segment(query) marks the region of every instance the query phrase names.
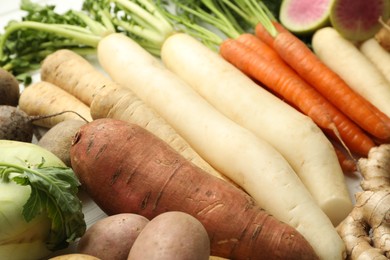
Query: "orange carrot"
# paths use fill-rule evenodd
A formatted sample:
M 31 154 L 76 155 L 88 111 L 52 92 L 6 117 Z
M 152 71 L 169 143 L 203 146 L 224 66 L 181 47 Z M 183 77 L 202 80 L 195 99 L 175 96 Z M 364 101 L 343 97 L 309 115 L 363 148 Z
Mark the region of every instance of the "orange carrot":
M 263 23 L 258 23 L 255 27 L 255 35 L 258 37 L 268 45 L 271 47 L 272 47 L 275 39 L 275 37 L 271 35 L 271 33 L 261 24 Z M 287 31 L 287 29 L 281 24 L 275 20 L 273 20 L 272 23 L 278 33 Z
M 356 171 L 357 169 L 356 162 L 352 159 L 350 158 L 342 151 L 336 148 L 335 147 L 336 154 L 338 158 L 340 164 L 342 168 L 345 173 L 351 173 Z
M 368 152 L 375 144 L 361 129 L 331 104 L 319 93 L 307 83 L 279 58 L 275 57 L 274 51 L 266 44 L 257 39 L 257 47 L 262 49 L 255 51 L 238 40 L 226 39 L 220 47 L 220 53 L 225 59 L 237 67 L 249 76 L 262 83 L 278 94 L 289 103 L 310 117 L 323 129 L 334 136 L 336 131 L 339 133 L 342 140 L 351 152 L 366 156 Z M 334 132 L 335 127 L 338 129 Z
M 339 145 L 335 139 L 329 136 L 328 137 L 332 144 L 337 156 L 340 165 L 342 169 L 345 174 L 349 174 L 354 172 L 357 171 L 357 160 L 349 154 L 347 153 L 349 152 L 344 149 Z
M 323 63 L 307 46 L 303 41 L 290 32 L 282 29 L 278 25 L 278 33 L 271 42 L 269 38 L 270 35 L 260 23 L 256 28 L 256 35 L 261 39 L 267 40 L 268 44 L 272 44 L 272 47 L 286 63 L 290 65 L 296 72 L 335 106 L 363 129 L 377 138 L 387 141 L 390 137 L 390 119 L 375 107 L 368 104 L 369 102 L 349 87 L 344 80 Z

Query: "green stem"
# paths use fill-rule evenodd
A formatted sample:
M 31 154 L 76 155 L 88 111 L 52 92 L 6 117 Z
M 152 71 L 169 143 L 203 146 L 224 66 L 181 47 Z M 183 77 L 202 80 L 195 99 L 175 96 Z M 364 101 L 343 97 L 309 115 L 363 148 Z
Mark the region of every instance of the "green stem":
M 134 2 L 127 0 L 113 0 L 111 1 L 119 4 L 123 7 L 133 15 L 137 17 L 139 23 L 144 23 L 144 26 L 149 26 L 158 32 L 164 35 L 168 35 L 168 34 L 172 33 L 173 29 L 171 25 L 164 19 L 159 14 L 157 9 L 148 1 L 142 0 L 142 4 L 146 7 L 144 8 L 138 4 Z
M 265 29 L 269 32 L 271 36 L 275 37 L 278 32 L 272 21 L 276 19 L 275 18 L 267 7 L 262 1 L 254 0 L 235 0 L 234 3 L 236 3 L 236 8 L 232 9 L 238 15 L 248 23 L 254 28 L 259 23 L 263 25 Z M 223 2 L 227 2 L 229 0 L 222 0 Z
M 4 171 L 0 173 L 6 173 L 8 177 L 10 173 L 15 173 L 21 174 L 25 172 L 29 172 L 33 174 L 34 175 L 38 176 L 42 179 L 46 180 L 46 181 L 50 182 L 50 180 L 46 175 L 41 173 L 38 171 L 36 171 L 29 167 L 25 167 L 17 164 L 15 164 L 4 162 L 0 162 L 0 167 L 5 167 Z M 7 177 L 5 180 L 10 182 L 10 178 Z M 14 168 L 15 170 L 16 168 L 17 172 L 15 172 Z
M 4 54 L 3 52 L 6 40 L 13 32 L 24 29 L 32 29 L 46 32 L 73 39 L 79 43 L 82 44 L 93 47 L 97 47 L 99 42 L 102 37 L 95 35 L 90 32 L 80 29 L 80 27 L 76 26 L 60 24 L 45 24 L 40 22 L 28 21 L 21 21 L 23 22 L 18 22 L 10 24 L 6 29 L 5 33 L 1 36 L 0 41 L 0 60 Z
M 161 46 L 164 41 L 165 41 L 166 37 L 167 36 L 150 29 L 134 24 L 130 24 L 121 20 L 115 20 L 117 25 L 121 26 L 125 31 L 131 33 L 140 37 L 148 41 L 153 43 L 157 46 Z

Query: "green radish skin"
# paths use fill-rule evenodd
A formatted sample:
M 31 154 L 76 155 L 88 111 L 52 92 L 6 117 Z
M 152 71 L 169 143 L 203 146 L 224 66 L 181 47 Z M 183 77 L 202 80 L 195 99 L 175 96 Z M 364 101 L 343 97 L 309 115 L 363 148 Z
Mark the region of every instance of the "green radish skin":
M 390 115 L 390 84 L 368 58 L 350 41 L 346 39 L 335 29 L 331 27 L 326 27 L 319 30 L 313 35 L 312 42 L 313 49 L 317 56 L 330 68 L 335 72 L 354 90 L 370 102 L 389 117 Z
M 375 38 L 370 38 L 361 44 L 359 48 L 362 53 L 369 59 L 382 74 L 390 84 L 390 52 L 386 51 L 379 43 Z
M 331 25 L 344 37 L 349 40 L 356 42 L 362 42 L 374 36 L 376 32 L 380 29 L 381 25 L 379 21 L 380 16 L 384 20 L 388 19 L 390 15 L 390 0 L 373 0 L 369 1 L 365 0 L 334 0 L 330 13 L 330 17 Z
M 344 245 L 334 228 L 330 220 L 316 203 L 291 166 L 275 148 L 246 129 L 224 116 L 175 74 L 164 67 L 161 62 L 128 37 L 120 34 L 113 34 L 105 37 L 98 45 L 98 58 L 101 65 L 114 80 L 124 87 L 129 87 L 143 100 L 161 114 L 199 153 L 207 161 L 218 170 L 230 178 L 252 196 L 259 205 L 280 220 L 291 225 L 299 230 L 322 258 L 343 259 L 345 252 Z
M 220 111 L 234 121 L 255 133 L 258 137 L 268 141 L 272 145 L 285 157 L 313 196 L 317 203 L 332 221 L 334 226 L 338 225 L 349 213 L 352 209 L 352 202 L 345 182 L 344 175 L 339 163 L 334 149 L 328 139 L 313 121 L 308 117 L 299 112 L 262 88 L 218 55 L 193 38 L 185 34 L 175 34 L 167 39 L 162 47 L 161 56 L 163 62 L 168 68 L 183 79 L 195 90 Z M 224 76 L 218 77 L 209 77 L 210 73 Z M 184 58 L 187 66 L 182 66 Z M 193 73 L 196 69 L 197 73 Z
M 281 24 L 287 29 L 292 32 L 298 34 L 308 34 L 312 33 L 316 30 L 325 26 L 329 25 L 330 21 L 329 16 L 331 7 L 334 1 L 335 0 L 283 0 L 281 6 L 279 16 Z
M 140 126 L 116 119 L 97 119 L 81 128 L 74 138 L 71 154 L 73 168 L 84 188 L 102 210 L 111 215 L 122 213 L 132 213 L 139 214 L 151 220 L 165 212 L 178 211 L 189 214 L 200 221 L 209 235 L 210 255 L 231 259 L 314 260 L 318 259 L 313 249 L 300 233 L 290 226 L 281 222 L 258 206 L 250 196 L 242 190 L 227 182 L 208 174 L 184 158 L 163 141 Z M 172 233 L 168 234 L 169 230 L 165 229 L 165 240 L 172 239 Z M 160 236 L 160 231 L 156 230 L 156 235 Z M 185 244 L 185 239 L 177 241 Z M 191 259 L 187 258 L 171 258 L 169 259 Z M 148 223 L 138 236 L 147 228 Z M 153 257 L 143 259 L 161 259 Z

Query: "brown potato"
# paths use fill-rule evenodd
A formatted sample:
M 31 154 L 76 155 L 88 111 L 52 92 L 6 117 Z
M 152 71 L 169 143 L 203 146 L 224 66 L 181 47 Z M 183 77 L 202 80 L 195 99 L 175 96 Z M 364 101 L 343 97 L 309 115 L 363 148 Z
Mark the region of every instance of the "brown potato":
M 48 259 L 51 260 L 100 260 L 99 258 L 89 255 L 85 254 L 81 254 L 73 253 L 74 254 L 69 254 L 61 255 L 50 258 Z
M 4 105 L 17 106 L 18 104 L 20 94 L 20 90 L 19 83 L 14 75 L 11 73 L 2 68 L 0 68 L 0 105 Z
M 86 124 L 86 122 L 81 120 L 66 120 L 57 124 L 48 130 L 42 137 L 39 141 L 38 145 L 50 151 L 63 161 L 68 167 L 71 167 L 70 156 L 70 149 L 72 141 L 74 135 L 82 125 Z
M 80 239 L 77 248 L 77 252 L 79 253 L 91 255 L 103 260 L 115 260 L 126 259 L 133 244 L 140 232 L 149 221 L 148 219 L 140 215 L 128 213 L 123 213 L 106 217 L 98 221 L 88 228 L 85 234 Z
M 210 242 L 208 234 L 203 225 L 194 217 L 187 213 L 176 211 L 172 211 L 170 212 L 162 213 L 151 220 L 143 229 L 134 243 L 129 254 L 128 260 L 142 260 L 147 259 L 151 260 L 155 259 L 162 260 L 169 260 L 173 259 L 178 260 L 207 260 L 210 256 Z

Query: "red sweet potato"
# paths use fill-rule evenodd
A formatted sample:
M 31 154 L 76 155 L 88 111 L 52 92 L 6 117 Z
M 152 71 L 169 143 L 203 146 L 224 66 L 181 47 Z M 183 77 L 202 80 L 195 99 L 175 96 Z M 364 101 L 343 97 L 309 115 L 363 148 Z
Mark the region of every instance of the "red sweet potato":
M 72 166 L 82 185 L 96 203 L 109 215 L 121 213 L 136 213 L 151 219 L 164 212 L 173 211 L 180 211 L 190 214 L 198 219 L 205 226 L 210 238 L 211 255 L 232 259 L 318 259 L 313 249 L 300 233 L 290 226 L 278 220 L 260 208 L 248 194 L 230 183 L 210 175 L 185 159 L 160 139 L 143 128 L 123 121 L 112 119 L 98 119 L 81 127 L 74 138 L 70 153 Z

